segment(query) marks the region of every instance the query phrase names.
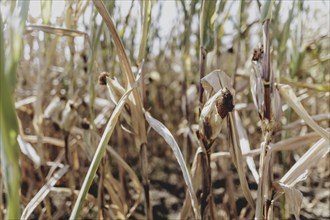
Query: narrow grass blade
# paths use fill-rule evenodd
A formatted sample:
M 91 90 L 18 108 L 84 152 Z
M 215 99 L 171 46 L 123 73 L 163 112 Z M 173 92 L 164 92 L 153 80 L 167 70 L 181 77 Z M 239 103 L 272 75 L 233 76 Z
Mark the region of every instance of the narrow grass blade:
M 195 217 L 199 219 L 200 217 L 199 210 L 198 212 L 197 205 L 198 203 L 192 183 L 190 175 L 183 157 L 180 149 L 178 145 L 170 131 L 159 121 L 153 118 L 150 114 L 150 113 L 146 112 L 145 115 L 146 119 L 151 127 L 159 134 L 163 137 L 167 144 L 171 147 L 176 158 L 179 164 L 183 174 L 184 179 L 188 188 L 191 199 L 192 205 L 195 215 Z
M 85 199 L 87 193 L 91 185 L 102 158 L 104 155 L 107 145 L 108 142 L 110 138 L 111 137 L 120 114 L 129 95 L 132 91 L 135 88 L 133 87 L 125 93 L 114 110 L 109 120 L 98 146 L 90 166 L 80 191 L 72 212 L 70 216 L 70 219 L 76 219 L 78 218 Z
M 24 220 L 29 218 L 29 217 L 37 206 L 43 201 L 51 190 L 51 189 L 57 182 L 68 170 L 69 166 L 67 165 L 66 165 L 56 172 L 38 192 L 32 199 L 25 208 L 21 217 L 21 220 Z
M 0 161 L 2 172 L 5 187 L 6 205 L 6 215 L 5 219 L 19 219 L 21 213 L 20 208 L 20 195 L 21 173 L 19 161 L 20 154 L 17 139 L 19 133 L 13 93 L 16 85 L 16 72 L 17 66 L 21 57 L 23 44 L 22 35 L 27 17 L 29 5 L 29 0 L 25 1 L 17 1 L 14 9 L 4 25 L 0 9 L 0 96 Z M 5 39 L 5 35 L 4 31 L 6 31 L 7 37 L 7 42 Z
M 285 100 L 290 107 L 294 109 L 294 110 L 300 117 L 302 119 L 315 131 L 320 134 L 320 136 L 324 138 L 329 144 L 330 142 L 330 133 L 328 132 L 317 124 L 311 117 L 304 108 L 298 99 L 293 90 L 289 85 L 285 85 L 281 84 L 279 86 L 279 90 L 281 95 Z
M 27 32 L 34 31 L 42 31 L 46 33 L 54 34 L 60 36 L 66 36 L 75 37 L 84 36 L 89 37 L 87 33 L 73 29 L 58 27 L 51 26 L 47 25 L 28 25 L 26 26 L 26 30 Z
M 202 7 L 201 17 L 200 28 L 200 32 L 201 46 L 209 52 L 213 50 L 214 44 L 214 24 L 216 16 L 215 10 L 217 1 L 213 1 L 203 0 Z
M 268 19 L 270 20 L 272 16 L 272 8 L 274 1 L 275 0 L 268 0 L 264 2 L 261 7 L 261 15 L 260 19 L 262 23 L 266 20 Z
M 148 38 L 149 28 L 151 21 L 151 14 L 152 2 L 151 0 L 149 1 L 143 1 L 141 2 L 142 6 L 143 15 L 142 34 L 140 44 L 139 55 L 138 53 L 137 63 L 140 64 L 145 57 L 147 42 Z

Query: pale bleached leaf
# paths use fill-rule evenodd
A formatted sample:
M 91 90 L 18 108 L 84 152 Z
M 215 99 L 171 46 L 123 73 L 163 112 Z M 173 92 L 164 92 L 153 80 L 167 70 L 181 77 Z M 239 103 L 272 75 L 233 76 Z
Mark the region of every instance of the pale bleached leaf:
M 201 83 L 206 93 L 210 96 L 222 89 L 224 88 L 228 88 L 233 95 L 234 93 L 234 91 L 231 84 L 231 79 L 224 71 L 220 70 L 214 70 L 201 79 Z
M 322 138 L 314 144 L 291 168 L 280 180 L 279 183 L 280 186 L 283 190 L 289 202 L 290 212 L 294 214 L 296 219 L 299 219 L 299 214 L 301 206 L 302 200 L 302 196 L 301 192 L 294 188 L 294 185 L 298 182 L 303 180 L 307 178 L 309 172 L 308 172 L 311 167 L 316 165 L 320 160 L 323 157 L 330 151 L 330 147 L 327 143 L 325 139 Z
M 21 217 L 21 220 L 28 219 L 29 219 L 29 217 L 37 206 L 43 201 L 50 191 L 51 189 L 57 182 L 68 170 L 69 166 L 65 165 L 66 166 L 63 166 L 56 172 L 38 192 L 27 205 L 24 210 Z
M 64 110 L 62 111 L 62 115 L 60 125 L 61 128 L 66 131 L 70 131 L 73 126 L 77 120 L 78 119 L 78 115 L 75 108 L 74 104 L 72 100 L 69 100 L 66 104 Z
M 322 138 L 314 144 L 293 166 L 291 168 L 280 180 L 279 182 L 285 184 L 289 186 L 293 186 L 298 182 L 305 178 L 306 176 L 306 171 L 317 164 L 323 156 L 324 157 L 330 151 L 330 147 L 326 140 Z
M 60 97 L 56 96 L 50 101 L 50 102 L 46 108 L 43 114 L 44 118 L 47 119 L 51 119 L 55 122 L 59 124 L 60 122 L 60 117 L 61 113 L 65 107 L 65 101 L 60 99 Z
M 18 101 L 16 101 L 15 106 L 16 109 L 18 109 L 23 106 L 26 105 L 34 103 L 36 100 L 36 96 L 32 96 L 28 97 Z
M 330 143 L 330 133 L 328 132 L 317 124 L 311 117 L 304 108 L 298 99 L 293 90 L 289 85 L 285 85 L 281 84 L 277 87 L 279 87 L 279 91 L 281 95 L 285 100 L 290 107 L 294 109 L 294 110 L 300 117 L 302 119 L 315 131 L 329 143 Z
M 263 117 L 263 113 L 264 97 L 264 89 L 262 75 L 262 66 L 260 62 L 255 62 L 253 66 L 254 71 L 251 73 L 250 80 L 250 87 L 253 100 L 254 103 L 258 111 L 260 116 Z
M 274 144 L 270 144 L 270 148 L 273 153 L 278 151 L 291 150 L 296 150 L 308 146 L 312 143 L 318 140 L 319 140 L 319 134 L 315 132 L 310 132 L 312 133 L 308 133 L 303 136 L 292 137 L 278 142 Z M 223 157 L 229 158 L 231 157 L 230 152 L 217 152 L 211 154 L 211 160 L 215 160 L 220 158 Z M 256 156 L 260 154 L 260 148 L 256 148 L 258 149 L 251 150 L 247 152 L 243 153 L 242 152 L 243 157 L 252 156 Z
M 18 135 L 17 140 L 21 150 L 23 154 L 25 154 L 28 158 L 32 160 L 37 167 L 39 167 L 41 163 L 41 161 L 40 157 L 37 153 L 36 151 L 31 144 L 25 141 L 21 136 L 22 135 Z
M 293 187 L 291 187 L 282 183 L 279 184 L 284 191 L 286 197 L 286 201 L 288 201 L 290 212 L 290 213 L 294 214 L 294 215 L 296 219 L 300 219 L 299 216 L 302 202 L 303 196 L 301 192 Z
M 199 147 L 196 152 L 194 158 L 191 170 L 192 176 L 192 184 L 195 191 L 196 194 L 196 191 L 201 184 L 203 175 L 202 172 L 202 159 L 203 151 L 201 147 Z M 187 192 L 186 195 L 183 205 L 183 206 L 180 213 L 180 219 L 184 220 L 187 219 L 188 219 L 191 209 L 191 199 L 189 199 L 189 195 Z
M 252 197 L 248 184 L 245 174 L 245 172 L 244 167 L 242 162 L 243 158 L 240 146 L 239 138 L 237 132 L 237 127 L 235 121 L 235 116 L 231 111 L 228 116 L 228 125 L 230 134 L 229 136 L 229 140 L 231 147 L 231 149 L 232 159 L 237 169 L 239 178 L 243 193 L 248 202 L 251 206 L 251 207 L 255 207 L 253 198 Z
M 245 154 L 251 151 L 251 150 L 248 137 L 245 129 L 244 128 L 239 115 L 237 111 L 234 111 L 236 122 L 237 129 L 240 143 L 241 151 L 242 149 L 242 154 Z M 258 173 L 256 169 L 255 163 L 252 156 L 247 156 L 246 158 L 247 164 L 257 184 L 259 181 L 259 177 Z
M 116 105 L 122 95 L 125 93 L 125 89 L 121 86 L 116 77 L 113 78 L 115 79 L 111 79 L 110 77 L 107 77 L 107 85 L 109 92 L 110 97 L 112 102 L 114 102 Z
M 271 95 L 272 95 L 271 109 L 272 117 L 275 121 L 279 122 L 283 112 L 282 109 L 281 101 L 279 92 L 277 87 L 274 87 Z M 274 75 L 273 73 L 272 76 Z
M 310 146 L 310 144 L 314 143 L 320 139 L 320 137 L 318 133 L 316 132 L 309 132 L 311 133 L 307 133 L 302 136 L 296 136 L 283 140 L 277 142 L 277 143 L 269 145 L 271 146 L 271 151 L 273 152 L 277 151 L 290 150 L 296 150 L 303 147 Z
M 145 112 L 145 117 L 149 124 L 157 133 L 163 137 L 166 142 L 171 148 L 177 160 L 182 171 L 185 182 L 188 188 L 191 199 L 193 209 L 196 217 L 199 218 L 200 215 L 196 205 L 198 204 L 191 178 L 185 162 L 180 149 L 172 134 L 171 133 L 165 125 L 164 125 L 159 121 L 155 119 L 151 116 L 149 112 Z

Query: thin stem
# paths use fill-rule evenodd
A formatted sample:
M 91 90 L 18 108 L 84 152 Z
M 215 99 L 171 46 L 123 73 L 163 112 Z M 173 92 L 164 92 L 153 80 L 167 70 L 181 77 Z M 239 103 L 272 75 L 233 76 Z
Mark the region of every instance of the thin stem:
M 238 42 L 236 54 L 235 68 L 232 77 L 232 85 L 235 90 L 236 84 L 236 76 L 240 61 L 240 57 L 241 41 L 241 28 L 242 24 L 243 16 L 244 5 L 245 1 L 241 1 L 240 4 L 240 13 L 239 18 L 238 33 L 238 37 L 237 35 Z
M 99 219 L 103 219 L 105 217 L 103 212 L 104 202 L 104 196 L 103 189 L 105 173 L 105 165 L 107 164 L 106 159 L 106 155 L 102 158 L 99 170 L 100 174 L 98 186 L 97 205 L 98 203 L 98 217 Z
M 205 48 L 201 47 L 200 48 L 200 63 L 199 67 L 200 76 L 199 91 L 199 95 L 200 109 L 203 103 L 203 94 L 204 90 L 201 83 L 201 79 L 205 76 L 205 70 L 207 59 L 207 52 Z
M 150 189 L 149 185 L 148 172 L 148 165 L 147 150 L 147 146 L 146 144 L 142 144 L 141 146 L 140 153 L 141 162 L 142 178 L 142 182 L 144 190 L 145 198 L 145 206 L 146 216 L 148 220 L 152 220 L 153 219 L 152 212 L 152 207 L 150 197 L 149 189 Z
M 270 21 L 271 20 L 267 19 L 264 24 L 263 27 L 263 33 L 264 49 L 263 64 L 263 75 L 265 91 L 264 96 L 265 105 L 264 114 L 266 119 L 271 120 L 271 104 L 270 91 L 271 93 L 270 77 L 271 73 L 270 72 L 270 44 L 269 29 L 269 25 Z
M 213 200 L 212 195 L 211 189 L 212 189 L 211 173 L 210 158 L 210 153 L 208 152 L 203 152 L 202 157 L 202 169 L 204 174 L 205 174 L 203 179 L 202 182 L 202 189 L 203 195 L 202 193 L 201 209 L 201 213 L 202 219 L 209 219 L 213 220 L 215 219 L 212 201 Z

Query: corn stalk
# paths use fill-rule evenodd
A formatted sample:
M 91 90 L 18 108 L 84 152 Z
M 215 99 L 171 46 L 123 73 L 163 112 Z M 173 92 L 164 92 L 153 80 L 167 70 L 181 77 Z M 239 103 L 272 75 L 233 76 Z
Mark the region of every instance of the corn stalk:
M 259 174 L 258 195 L 257 199 L 255 219 L 269 219 L 269 213 L 272 213 L 270 204 L 271 196 L 270 186 L 272 179 L 272 172 L 269 163 L 271 163 L 271 155 L 268 155 L 268 150 L 272 132 L 274 130 L 276 122 L 274 118 L 274 108 L 272 110 L 272 102 L 273 94 L 275 93 L 274 82 L 271 70 L 270 55 L 270 35 L 269 37 L 270 28 L 271 14 L 273 1 L 266 1 L 261 8 L 261 21 L 263 25 L 263 46 L 260 50 L 260 56 L 252 58 L 259 63 L 259 74 L 261 81 L 255 82 L 260 85 L 257 85 L 264 94 L 257 94 L 255 100 L 259 100 L 257 103 L 260 118 L 263 124 L 263 129 L 264 141 L 261 145 L 261 153 L 259 166 Z

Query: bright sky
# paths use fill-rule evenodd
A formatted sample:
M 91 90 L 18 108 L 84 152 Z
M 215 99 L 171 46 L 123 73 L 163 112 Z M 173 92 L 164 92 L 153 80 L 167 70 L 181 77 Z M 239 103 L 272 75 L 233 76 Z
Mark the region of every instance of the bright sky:
M 161 32 L 160 35 L 164 37 L 165 39 L 169 39 L 170 34 L 174 26 L 177 25 L 178 26 L 183 19 L 177 19 L 178 7 L 180 7 L 180 3 L 176 1 L 172 0 L 159 1 L 162 5 L 162 11 L 159 23 Z M 313 26 L 313 17 L 306 18 L 305 22 L 313 27 L 322 26 L 324 27 L 322 34 L 330 34 L 330 1 L 328 0 L 310 0 L 303 3 L 317 16 L 325 23 L 321 25 L 319 24 Z M 56 23 L 57 17 L 61 17 L 65 10 L 65 0 L 56 0 L 52 2 L 52 10 L 51 23 Z M 131 5 L 131 0 L 121 0 L 116 2 L 116 7 L 118 7 L 120 11 L 121 16 L 125 17 L 127 14 Z M 30 14 L 34 17 L 40 17 L 41 13 L 41 6 L 40 1 L 36 0 L 30 0 Z M 285 21 L 288 16 L 288 12 L 291 8 L 293 1 L 289 0 L 283 0 L 282 3 L 281 18 Z M 140 8 L 139 1 L 135 1 L 132 13 L 132 17 L 134 16 L 140 19 Z M 249 23 L 257 19 L 259 14 L 258 8 L 255 2 L 255 12 L 251 11 L 249 17 Z M 231 14 L 237 17 L 236 15 L 238 10 L 239 4 L 237 0 L 233 5 L 230 11 Z M 232 32 L 233 28 L 232 22 L 225 22 L 225 31 L 228 33 Z M 153 7 L 152 15 L 157 16 L 159 12 L 158 4 Z M 89 7 L 86 11 L 86 17 L 90 17 L 91 10 Z M 80 28 L 78 25 L 78 29 L 84 31 L 81 26 Z M 232 38 L 225 39 L 224 37 L 224 41 L 229 40 Z M 197 23 L 194 28 L 198 28 Z M 251 42 L 252 44 L 256 44 L 256 42 Z M 251 41 L 255 41 L 252 38 Z M 229 42 L 223 42 L 226 43 L 231 43 Z M 101 20 L 101 17 L 98 18 Z M 37 23 L 41 23 L 41 21 Z

